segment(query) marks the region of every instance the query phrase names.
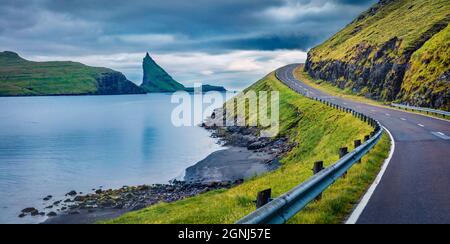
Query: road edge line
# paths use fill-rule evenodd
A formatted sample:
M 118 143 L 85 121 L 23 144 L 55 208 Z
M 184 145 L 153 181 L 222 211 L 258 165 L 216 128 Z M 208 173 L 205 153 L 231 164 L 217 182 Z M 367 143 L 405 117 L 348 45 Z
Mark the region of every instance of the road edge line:
M 387 128 L 383 126 L 383 128 L 388 134 L 391 140 L 391 146 L 390 153 L 388 157 L 383 164 L 383 165 L 380 171 L 375 180 L 361 200 L 348 219 L 345 223 L 346 224 L 356 224 L 369 202 L 375 191 L 382 179 L 392 159 L 395 149 L 395 140 L 392 134 Z

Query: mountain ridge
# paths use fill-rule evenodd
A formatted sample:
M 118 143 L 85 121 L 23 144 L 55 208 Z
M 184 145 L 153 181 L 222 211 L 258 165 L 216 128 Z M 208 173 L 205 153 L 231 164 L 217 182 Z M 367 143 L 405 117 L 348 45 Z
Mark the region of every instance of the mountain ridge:
M 382 0 L 363 13 L 343 29 L 323 43 L 309 51 L 305 69 L 314 79 L 326 81 L 339 87 L 377 100 L 401 102 L 419 106 L 450 110 L 450 61 L 448 55 L 450 51 L 450 5 L 448 0 Z
M 133 94 L 143 94 L 144 91 L 128 79 L 121 73 L 108 68 L 87 66 L 81 63 L 66 61 L 58 61 L 40 62 L 30 61 L 23 58 L 17 53 L 9 51 L 0 52 L 0 96 L 47 96 L 70 95 L 110 95 Z

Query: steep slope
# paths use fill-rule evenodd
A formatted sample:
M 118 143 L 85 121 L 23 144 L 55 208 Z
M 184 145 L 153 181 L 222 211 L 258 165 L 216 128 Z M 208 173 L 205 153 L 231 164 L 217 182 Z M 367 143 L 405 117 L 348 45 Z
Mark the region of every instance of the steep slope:
M 176 81 L 161 67 L 152 59 L 148 53 L 147 53 L 143 61 L 143 71 L 144 73 L 143 82 L 141 86 L 145 91 L 150 93 L 157 92 L 173 92 L 181 90 L 185 90 L 184 86 Z
M 450 21 L 450 0 L 382 0 L 371 8 L 334 36 L 309 52 L 305 69 L 313 78 L 328 81 L 343 89 L 348 89 L 371 98 L 387 101 L 397 100 L 419 106 L 431 107 L 450 110 L 450 42 L 448 25 Z
M 80 63 L 70 62 L 34 62 L 23 59 L 17 53 L 5 51 L 7 52 L 0 52 L 0 96 L 29 96 L 52 95 L 106 95 L 129 94 L 136 94 L 143 93 L 143 90 L 130 81 L 121 73 L 110 69 L 93 67 L 87 66 Z

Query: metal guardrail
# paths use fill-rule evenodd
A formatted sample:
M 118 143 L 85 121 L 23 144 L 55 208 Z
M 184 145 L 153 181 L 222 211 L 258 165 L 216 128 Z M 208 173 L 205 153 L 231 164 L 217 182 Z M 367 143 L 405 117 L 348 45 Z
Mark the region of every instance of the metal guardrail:
M 428 114 L 432 113 L 430 114 L 440 115 L 444 117 L 449 116 L 450 116 L 450 112 L 439 110 L 427 108 L 417 107 L 406 105 L 392 103 L 391 106 L 397 108 L 415 111 L 425 112 Z
M 354 116 L 371 125 L 374 129 L 370 136 L 365 137 L 366 142 L 354 150 L 343 157 L 333 165 L 319 172 L 309 179 L 296 187 L 287 193 L 273 200 L 237 222 L 236 224 L 283 224 L 298 213 L 312 201 L 319 198 L 323 192 L 337 180 L 345 175 L 348 170 L 355 164 L 359 162 L 377 143 L 381 138 L 383 131 L 380 123 L 374 119 L 348 108 L 343 107 L 330 101 L 312 97 L 305 92 L 300 92 L 307 97 L 323 103 L 328 106 L 345 112 L 352 113 Z

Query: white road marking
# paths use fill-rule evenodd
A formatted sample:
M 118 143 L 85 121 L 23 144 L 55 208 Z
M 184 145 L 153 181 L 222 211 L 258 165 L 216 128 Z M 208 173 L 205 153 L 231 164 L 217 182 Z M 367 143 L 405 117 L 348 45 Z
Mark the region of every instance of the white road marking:
M 401 118 L 402 121 L 406 121 L 406 119 L 405 118 Z
M 386 116 L 392 116 L 390 114 L 386 113 Z
M 448 136 L 441 132 L 432 132 L 430 133 L 442 139 L 446 140 L 450 140 L 450 136 Z
M 418 126 L 422 127 L 426 127 L 424 125 L 420 124 L 418 124 Z
M 346 222 L 346 224 L 356 224 L 361 215 L 368 204 L 377 187 L 381 181 L 390 163 L 394 153 L 395 149 L 395 140 L 393 136 L 389 130 L 387 128 L 383 127 L 390 137 L 391 141 L 391 147 L 389 156 L 385 161 L 382 167 L 382 168 L 374 182 L 369 189 Z

